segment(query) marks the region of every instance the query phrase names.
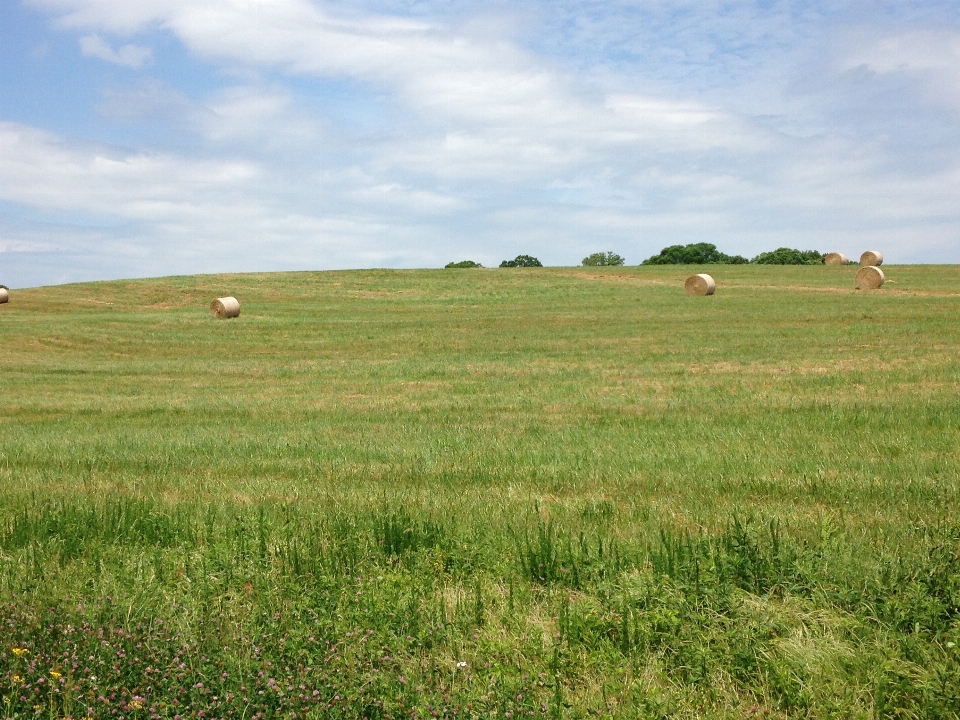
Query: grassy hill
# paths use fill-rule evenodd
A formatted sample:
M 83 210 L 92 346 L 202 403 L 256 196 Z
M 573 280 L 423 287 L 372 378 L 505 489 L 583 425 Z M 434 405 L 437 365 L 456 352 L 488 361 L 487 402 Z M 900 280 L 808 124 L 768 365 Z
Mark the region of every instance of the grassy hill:
M 707 267 L 719 284 L 715 297 L 687 298 L 681 286 L 694 267 L 335 272 L 183 277 L 15 290 L 0 312 L 0 572 L 0 705 L 9 717 L 57 716 L 202 717 L 709 717 L 956 717 L 960 703 L 960 499 L 960 362 L 960 268 L 943 266 L 891 267 L 880 291 L 853 290 L 854 267 Z M 209 300 L 227 293 L 241 299 L 241 318 L 217 322 L 208 313 Z

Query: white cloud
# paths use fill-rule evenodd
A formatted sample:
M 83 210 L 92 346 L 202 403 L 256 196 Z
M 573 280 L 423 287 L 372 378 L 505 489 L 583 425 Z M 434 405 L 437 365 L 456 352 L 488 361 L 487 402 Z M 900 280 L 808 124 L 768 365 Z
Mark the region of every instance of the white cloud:
M 850 71 L 861 67 L 883 76 L 907 76 L 918 79 L 924 101 L 960 111 L 960 32 L 952 28 L 923 29 L 903 31 L 892 34 L 882 32 L 869 28 L 851 34 L 838 59 L 838 65 L 841 71 Z
M 249 182 L 256 176 L 258 169 L 249 162 L 219 162 L 190 160 L 170 155 L 123 152 L 105 145 L 71 145 L 56 135 L 16 123 L 0 122 L 0 140 L 4 161 L 0 166 L 0 198 L 38 208 L 92 212 L 138 219 L 157 219 L 167 214 L 179 215 L 210 201 L 211 197 Z
M 97 35 L 88 35 L 80 38 L 79 43 L 83 56 L 94 57 L 113 63 L 137 69 L 152 59 L 152 50 L 148 48 L 130 44 L 122 46 L 115 50 L 106 42 Z
M 0 253 L 42 253 L 55 252 L 63 249 L 63 246 L 51 242 L 39 241 L 41 242 L 20 239 L 16 238 L 0 237 Z
M 230 143 L 249 147 L 251 143 L 259 143 L 261 151 L 283 152 L 288 150 L 299 151 L 315 147 L 323 135 L 326 122 L 324 117 L 317 113 L 308 111 L 299 105 L 290 91 L 282 86 L 259 86 L 235 86 L 219 92 L 206 103 L 207 112 L 196 116 L 196 127 L 211 141 L 219 144 Z
M 942 29 L 938 30 L 918 30 L 872 38 L 859 32 L 848 46 L 843 61 L 843 66 L 848 69 L 864 64 L 878 73 L 891 73 L 905 71 L 947 71 L 952 74 L 960 71 L 960 34 L 953 30 Z
M 193 101 L 168 83 L 152 78 L 144 78 L 142 82 L 134 86 L 112 86 L 102 90 L 102 98 L 96 109 L 105 117 L 114 121 L 129 123 L 178 120 L 186 121 L 199 115 L 210 114 L 209 110 L 202 105 Z
M 351 198 L 365 205 L 379 206 L 395 211 L 399 209 L 404 212 L 429 213 L 446 213 L 466 209 L 469 205 L 459 197 L 426 191 L 393 183 L 362 187 L 348 193 Z
M 278 174 L 247 162 L 200 161 L 172 154 L 138 154 L 107 146 L 73 142 L 48 132 L 13 123 L 0 123 L 0 147 L 5 161 L 0 166 L 0 200 L 17 203 L 41 213 L 58 213 L 60 222 L 56 232 L 64 258 L 79 253 L 112 268 L 117 257 L 128 257 L 126 275 L 150 275 L 165 272 L 195 272 L 198 266 L 208 269 L 237 270 L 365 266 L 396 262 L 395 240 L 414 244 L 423 231 L 417 214 L 447 212 L 460 201 L 406 187 L 362 187 L 350 173 L 309 177 Z M 8 253 L 45 252 L 46 246 L 37 238 L 3 246 Z M 63 222 L 64 213 L 80 213 L 85 218 L 83 226 Z M 18 233 L 23 238 L 39 230 L 36 222 Z M 425 258 L 424 253 L 415 250 L 404 255 Z M 0 237 L 14 235 L 0 225 Z

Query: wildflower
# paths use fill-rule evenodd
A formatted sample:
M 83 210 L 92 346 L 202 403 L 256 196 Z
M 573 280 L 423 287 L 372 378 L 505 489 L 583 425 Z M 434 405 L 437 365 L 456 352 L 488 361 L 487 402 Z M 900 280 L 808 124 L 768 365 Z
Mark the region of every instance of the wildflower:
M 30 652 L 27 648 L 23 648 L 13 647 L 11 650 L 15 656 L 20 657 Z
M 60 679 L 58 678 L 62 677 L 62 673 L 52 670 L 49 673 L 51 677 L 55 679 Z
M 12 678 L 12 682 L 15 684 L 19 684 L 23 683 L 24 680 L 22 676 L 18 674 L 14 674 Z
M 467 662 L 465 661 L 459 661 L 455 664 L 458 669 L 465 668 L 467 667 Z

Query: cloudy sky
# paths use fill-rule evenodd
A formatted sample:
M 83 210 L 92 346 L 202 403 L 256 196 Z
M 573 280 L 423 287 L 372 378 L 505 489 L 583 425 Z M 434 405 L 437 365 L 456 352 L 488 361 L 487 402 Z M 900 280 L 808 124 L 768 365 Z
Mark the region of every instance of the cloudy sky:
M 0 283 L 18 287 L 92 279 L 231 271 L 438 266 L 468 257 L 489 266 L 526 252 L 551 265 L 573 265 L 593 251 L 616 251 L 633 265 L 668 244 L 709 241 L 727 252 L 749 255 L 783 246 L 858 254 L 880 248 L 890 262 L 960 262 L 960 4 L 953 0 L 460 0 L 3 0 L 0 4 Z

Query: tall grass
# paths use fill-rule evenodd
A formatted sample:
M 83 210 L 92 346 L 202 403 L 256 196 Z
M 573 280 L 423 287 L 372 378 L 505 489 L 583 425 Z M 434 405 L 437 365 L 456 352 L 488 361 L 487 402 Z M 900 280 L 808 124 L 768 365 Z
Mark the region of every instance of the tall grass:
M 585 268 L 505 272 L 365 272 L 177 278 L 28 289 L 0 313 L 0 398 L 0 706 L 7 717 L 646 717 L 957 717 L 960 700 L 960 528 L 957 496 L 958 382 L 955 268 L 890 268 L 890 284 L 876 293 L 856 293 L 848 268 L 725 268 L 714 298 L 686 298 L 683 268 Z M 239 296 L 245 312 L 237 321 L 213 322 L 204 311 L 211 296 Z

